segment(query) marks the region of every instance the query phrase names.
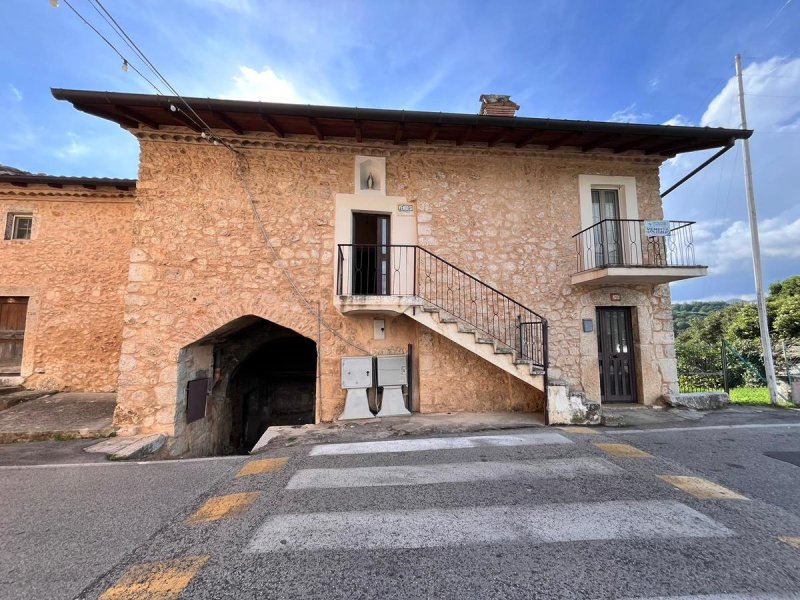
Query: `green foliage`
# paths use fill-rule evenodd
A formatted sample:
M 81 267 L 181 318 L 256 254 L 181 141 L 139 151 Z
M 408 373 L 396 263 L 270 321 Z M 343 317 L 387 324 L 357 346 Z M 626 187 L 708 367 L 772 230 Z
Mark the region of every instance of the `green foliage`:
M 732 402 L 742 404 L 770 404 L 769 390 L 765 387 L 743 387 L 731 389 L 729 394 Z
M 706 316 L 727 306 L 727 303 L 722 301 L 704 302 L 693 302 L 677 303 L 672 306 L 672 311 L 675 330 L 675 334 L 678 335 L 687 329 L 690 325 Z
M 676 351 L 682 389 L 717 389 L 722 386 L 716 373 L 722 370 L 720 351 L 721 340 L 725 340 L 731 349 L 728 356 L 729 386 L 763 386 L 763 365 L 757 307 L 752 303 L 740 302 L 733 304 L 726 304 L 701 316 L 702 306 L 694 306 L 711 303 L 689 303 L 673 305 L 673 313 L 676 325 Z M 793 276 L 769 286 L 770 295 L 767 300 L 768 319 L 774 340 L 800 338 L 800 276 Z

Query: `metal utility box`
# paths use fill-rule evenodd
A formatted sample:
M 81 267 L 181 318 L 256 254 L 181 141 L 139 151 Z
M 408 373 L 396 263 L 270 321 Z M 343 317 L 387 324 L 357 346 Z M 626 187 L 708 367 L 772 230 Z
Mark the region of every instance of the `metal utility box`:
M 341 384 L 343 389 L 350 389 L 369 388 L 373 386 L 373 359 L 370 355 L 366 357 L 342 357 L 341 362 Z
M 402 386 L 408 384 L 407 365 L 407 355 L 387 355 L 387 356 L 377 356 L 377 375 L 378 381 L 377 385 L 381 387 L 390 386 Z

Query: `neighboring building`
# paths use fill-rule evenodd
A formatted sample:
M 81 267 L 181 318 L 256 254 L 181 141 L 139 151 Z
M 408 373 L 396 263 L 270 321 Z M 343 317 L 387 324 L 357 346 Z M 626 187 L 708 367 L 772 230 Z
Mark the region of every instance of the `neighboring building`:
M 135 181 L 37 175 L 0 165 L 0 213 L 5 233 L 0 243 L 0 377 L 22 379 L 28 387 L 63 390 L 112 391 L 116 389 L 133 212 Z
M 549 399 L 551 416 L 570 405 L 584 410 L 593 401 L 654 403 L 677 387 L 668 281 L 706 274 L 695 261 L 690 222 L 667 223 L 667 238 L 657 234 L 663 214 L 657 167 L 676 153 L 726 146 L 750 131 L 534 119 L 513 116 L 518 107 L 505 96 L 482 96 L 481 115 L 470 115 L 190 99 L 193 115 L 176 98 L 54 89 L 54 96 L 87 113 L 119 123 L 139 139 L 141 150 L 129 259 L 113 258 L 129 271 L 123 316 L 108 328 L 122 327 L 122 345 L 108 351 L 110 362 L 121 349 L 116 424 L 122 432 L 162 432 L 172 436 L 171 453 L 192 455 L 247 449 L 268 425 L 335 420 L 346 406 L 341 381 L 341 357 L 411 353 L 407 404 L 415 411 L 543 411 Z M 80 293 L 52 299 L 62 315 L 69 315 Z M 199 122 L 197 114 L 224 143 L 215 143 Z M 109 294 L 103 311 L 116 311 L 117 296 Z M 111 380 L 117 370 L 97 364 Z M 51 352 L 39 334 L 36 345 Z M 82 239 L 76 250 L 97 240 Z

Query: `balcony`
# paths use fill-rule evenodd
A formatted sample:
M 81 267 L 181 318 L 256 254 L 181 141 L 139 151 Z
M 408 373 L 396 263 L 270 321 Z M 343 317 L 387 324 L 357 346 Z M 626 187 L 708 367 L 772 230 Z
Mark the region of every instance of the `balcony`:
M 670 225 L 661 235 L 649 235 L 644 220 L 614 219 L 604 219 L 574 235 L 576 246 L 577 271 L 571 278 L 573 284 L 659 284 L 707 275 L 707 267 L 696 263 L 692 230 L 693 221 L 664 221 Z

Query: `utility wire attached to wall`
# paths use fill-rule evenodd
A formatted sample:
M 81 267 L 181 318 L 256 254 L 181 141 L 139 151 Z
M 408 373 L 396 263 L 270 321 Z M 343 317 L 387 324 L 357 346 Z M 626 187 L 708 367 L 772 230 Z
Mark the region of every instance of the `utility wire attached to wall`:
M 372 354 L 353 340 L 342 334 L 324 319 L 320 302 L 315 308 L 305 296 L 295 281 L 290 271 L 283 263 L 259 212 L 255 199 L 248 182 L 249 164 L 243 152 L 234 148 L 230 143 L 219 136 L 213 130 L 169 82 L 161 73 L 105 7 L 100 0 L 89 0 L 93 7 L 134 53 L 138 58 L 173 95 L 186 111 L 171 102 L 170 109 L 175 112 L 179 111 L 183 114 L 201 130 L 201 137 L 216 145 L 222 145 L 233 154 L 236 174 L 243 189 L 261 237 L 273 257 L 273 261 L 289 284 L 294 294 L 298 297 L 303 308 L 316 319 L 319 325 L 348 346 L 366 355 Z M 123 53 L 67 0 L 63 0 L 76 16 L 108 45 L 123 61 L 123 65 L 128 65 L 161 96 L 167 97 L 159 88 L 122 54 Z M 58 0 L 50 0 L 52 6 L 58 7 Z

